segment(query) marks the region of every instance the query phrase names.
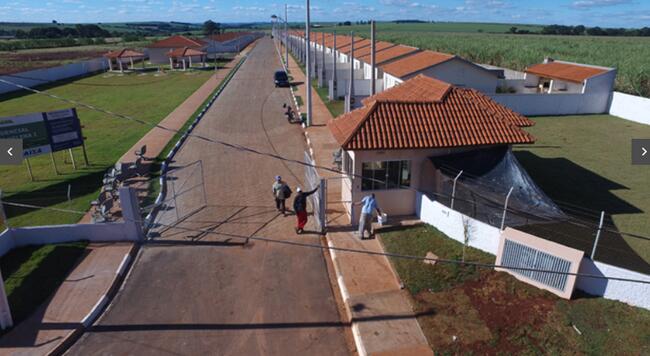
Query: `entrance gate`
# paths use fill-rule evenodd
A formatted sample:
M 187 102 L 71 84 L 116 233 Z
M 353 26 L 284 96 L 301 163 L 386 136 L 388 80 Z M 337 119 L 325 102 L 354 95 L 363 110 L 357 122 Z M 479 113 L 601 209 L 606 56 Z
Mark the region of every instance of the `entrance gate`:
M 313 216 L 318 232 L 325 233 L 327 228 L 326 219 L 326 213 L 327 181 L 321 178 L 315 167 L 315 163 L 307 151 L 304 152 L 304 162 L 309 164 L 305 166 L 305 174 L 306 190 L 311 190 L 318 186 L 319 189 L 316 193 L 309 196 L 313 210 Z

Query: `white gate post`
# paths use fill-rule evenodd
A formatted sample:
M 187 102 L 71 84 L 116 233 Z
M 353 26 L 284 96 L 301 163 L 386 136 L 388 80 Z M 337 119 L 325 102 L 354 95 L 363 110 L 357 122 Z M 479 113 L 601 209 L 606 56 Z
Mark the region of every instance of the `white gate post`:
M 144 239 L 144 234 L 142 224 L 142 219 L 136 191 L 135 189 L 128 187 L 120 187 L 119 192 L 120 204 L 122 208 L 122 212 L 126 227 L 128 236 L 134 236 L 134 240 L 141 241 Z
M 320 186 L 319 190 L 320 190 L 321 199 L 319 199 L 319 205 L 321 225 L 321 232 L 323 235 L 326 231 L 327 225 L 327 217 L 326 213 L 327 203 L 327 181 L 324 179 L 320 179 Z
M 601 211 L 599 226 L 597 231 L 595 240 L 592 251 L 590 256 L 591 260 L 594 260 L 596 250 L 599 239 L 601 232 L 603 224 L 604 219 L 605 211 Z
M 503 213 L 502 217 L 501 226 L 500 230 L 502 231 L 504 230 L 505 220 L 507 209 L 509 199 L 512 192 L 513 191 L 513 187 L 511 187 L 507 195 L 505 200 Z

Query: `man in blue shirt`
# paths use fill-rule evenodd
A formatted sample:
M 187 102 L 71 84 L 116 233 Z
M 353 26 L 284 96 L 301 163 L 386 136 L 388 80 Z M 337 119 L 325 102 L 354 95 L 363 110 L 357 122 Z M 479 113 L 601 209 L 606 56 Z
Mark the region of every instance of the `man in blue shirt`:
M 355 203 L 355 205 L 362 205 L 361 213 L 359 223 L 359 229 L 358 233 L 363 241 L 364 237 L 365 231 L 368 231 L 370 239 L 373 235 L 372 226 L 372 221 L 373 211 L 377 211 L 378 214 L 381 214 L 381 210 L 379 208 L 375 198 L 375 194 L 373 193 L 370 195 L 366 196 L 359 202 Z

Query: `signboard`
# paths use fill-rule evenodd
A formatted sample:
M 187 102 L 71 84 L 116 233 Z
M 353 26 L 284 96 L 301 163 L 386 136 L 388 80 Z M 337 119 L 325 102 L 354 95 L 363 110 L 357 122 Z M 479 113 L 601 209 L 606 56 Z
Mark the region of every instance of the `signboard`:
M 43 154 L 67 149 L 83 145 L 80 122 L 75 109 L 67 109 L 50 112 L 35 113 L 11 117 L 0 118 L 0 139 L 8 139 L 10 138 L 23 140 L 23 156 L 26 158 Z

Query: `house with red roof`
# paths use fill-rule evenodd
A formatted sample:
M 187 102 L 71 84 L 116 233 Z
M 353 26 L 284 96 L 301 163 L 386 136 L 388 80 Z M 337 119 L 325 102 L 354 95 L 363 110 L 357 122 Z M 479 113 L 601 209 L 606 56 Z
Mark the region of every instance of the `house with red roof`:
M 612 92 L 616 75 L 616 70 L 612 68 L 555 60 L 547 57 L 544 62 L 527 67 L 524 72 L 524 87 L 520 90 L 525 93 L 543 93 L 547 94 L 566 93 L 581 93 L 579 94 L 604 92 L 608 94 Z
M 456 86 L 473 88 L 485 93 L 493 93 L 496 91 L 500 76 L 502 75 L 501 71 L 490 70 L 456 55 L 432 51 L 428 50 L 424 50 L 404 57 L 388 63 L 378 65 L 379 74 L 379 78 L 383 77 L 384 85 L 384 89 L 388 89 L 420 74 L 447 82 Z
M 206 41 L 200 39 L 192 38 L 181 35 L 176 35 L 151 43 L 147 48 L 150 61 L 153 64 L 165 64 L 169 62 L 169 58 L 168 54 L 173 51 L 185 48 L 188 48 L 199 51 L 205 51 L 208 44 Z M 197 62 L 201 62 L 198 56 L 192 59 Z
M 458 87 L 421 74 L 396 86 L 363 100 L 363 106 L 331 121 L 328 127 L 342 150 L 342 168 L 349 175 L 343 182 L 341 200 L 345 202 L 359 201 L 366 194 L 375 193 L 382 209 L 390 215 L 410 215 L 415 213 L 417 191 L 436 185 L 438 174 L 431 161 L 431 157 L 498 147 L 508 147 L 513 144 L 534 144 L 534 138 L 521 127 L 534 125 L 533 121 L 497 103 L 476 89 Z M 359 216 L 350 202 L 345 206 L 354 222 Z

